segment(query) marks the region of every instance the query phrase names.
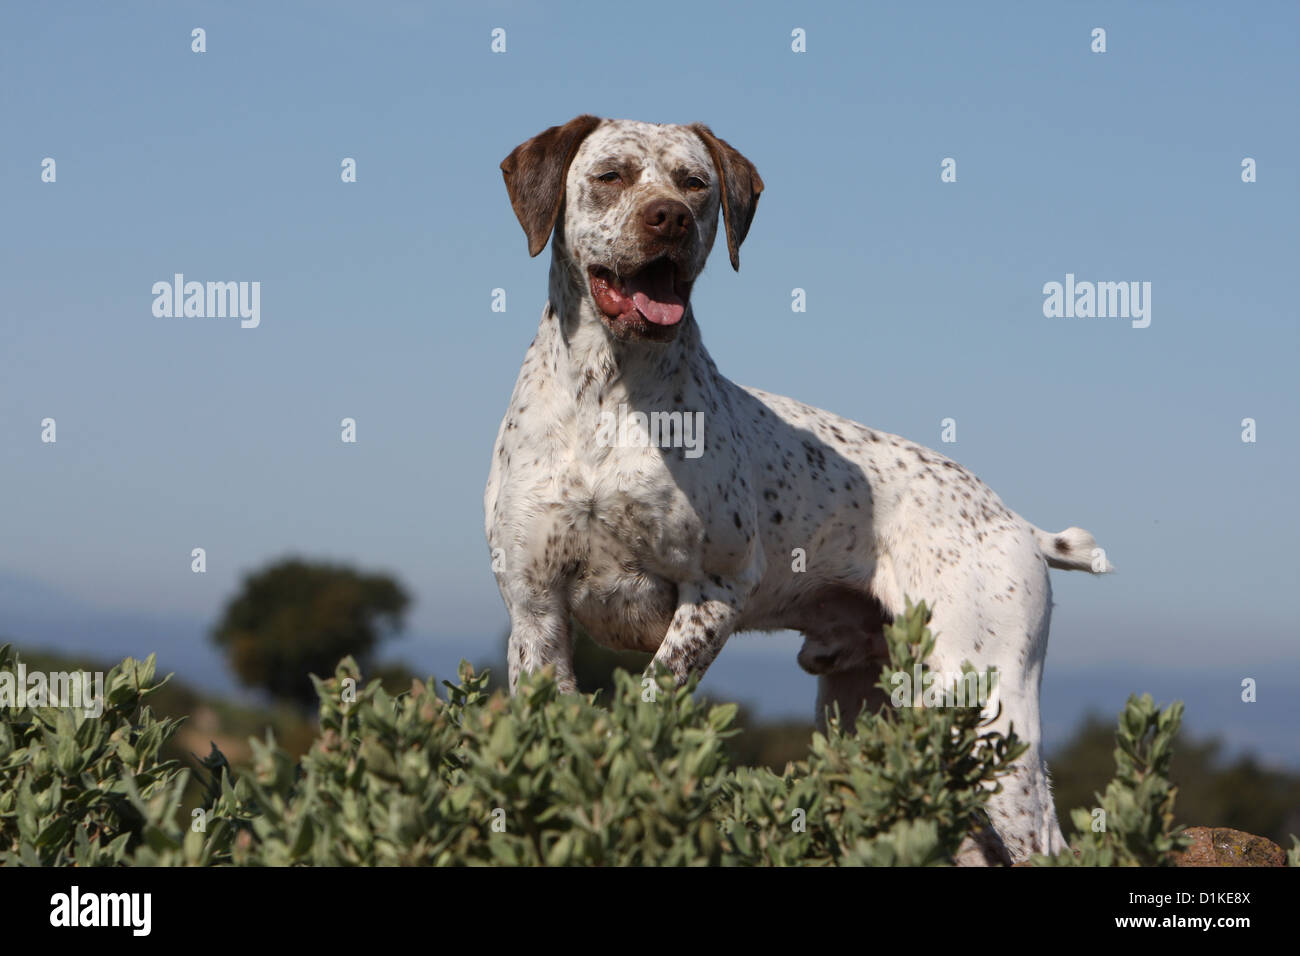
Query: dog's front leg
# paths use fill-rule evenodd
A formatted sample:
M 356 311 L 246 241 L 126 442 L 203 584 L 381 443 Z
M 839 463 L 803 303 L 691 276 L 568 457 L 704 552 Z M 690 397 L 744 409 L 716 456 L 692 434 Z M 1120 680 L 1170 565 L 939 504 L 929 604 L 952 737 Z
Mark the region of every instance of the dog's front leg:
M 511 628 L 507 651 L 508 661 L 509 688 L 512 695 L 516 692 L 521 674 L 535 672 L 549 664 L 554 665 L 557 684 L 562 692 L 572 693 L 577 691 L 572 662 L 573 652 L 569 608 L 562 595 L 556 592 L 548 592 L 509 601 Z
M 752 587 L 743 581 L 715 579 L 704 586 L 688 584 L 679 586 L 679 603 L 671 623 L 650 667 L 651 674 L 655 664 L 661 664 L 674 675 L 678 685 L 684 684 L 691 672 L 703 673 L 713 661 L 735 628 L 743 604 L 752 592 Z

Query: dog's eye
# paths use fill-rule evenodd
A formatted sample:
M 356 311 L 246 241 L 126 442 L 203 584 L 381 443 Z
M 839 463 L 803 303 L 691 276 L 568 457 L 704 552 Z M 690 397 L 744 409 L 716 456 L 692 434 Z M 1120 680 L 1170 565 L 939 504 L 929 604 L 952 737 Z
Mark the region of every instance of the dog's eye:
M 698 177 L 692 176 L 687 179 L 685 184 L 687 189 L 694 191 L 696 191 L 707 188 L 707 183 Z
M 622 179 L 619 173 L 614 171 L 610 171 L 597 176 L 597 180 L 604 183 L 608 183 L 612 184 L 621 183 Z

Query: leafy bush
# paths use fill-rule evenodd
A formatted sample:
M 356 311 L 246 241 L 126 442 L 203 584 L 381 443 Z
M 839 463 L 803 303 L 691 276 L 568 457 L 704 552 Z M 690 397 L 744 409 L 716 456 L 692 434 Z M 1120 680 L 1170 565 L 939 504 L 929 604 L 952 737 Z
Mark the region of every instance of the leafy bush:
M 1182 836 L 1183 828 L 1175 826 L 1173 812 L 1176 790 L 1168 778 L 1173 742 L 1181 724 L 1183 705 L 1179 701 L 1161 712 L 1148 695 L 1130 697 L 1120 718 L 1114 754 L 1117 772 L 1103 794 L 1096 795 L 1097 806 L 1091 810 L 1077 809 L 1070 815 L 1079 833 L 1072 848 L 1076 853 L 1065 853 L 1055 858 L 1036 857 L 1034 863 L 1091 866 L 1150 866 L 1173 865 L 1172 854 L 1185 849 L 1190 842 Z
M 560 694 L 549 676 L 526 680 L 515 698 L 485 694 L 486 675 L 474 675 L 466 664 L 446 701 L 436 698 L 432 681 L 394 699 L 374 684 L 355 691 L 355 666 L 345 660 L 332 680 L 320 682 L 322 736 L 302 762 L 302 779 L 295 782 L 273 747 L 260 748 L 250 788 L 259 814 L 251 820 L 256 842 L 235 850 L 235 862 L 342 864 L 685 864 L 721 862 L 722 845 L 711 812 L 726 772 L 720 744 L 732 707 L 718 707 L 706 713 L 687 691 L 654 684 L 659 703 L 643 703 L 635 680 L 620 673 L 620 694 L 609 712 L 578 696 Z
M 1173 744 L 1174 756 L 1169 766 L 1169 779 L 1178 787 L 1177 808 L 1179 819 L 1242 831 L 1268 839 L 1280 845 L 1290 846 L 1289 836 L 1300 820 L 1300 767 L 1289 770 L 1247 752 L 1233 752 L 1220 738 L 1191 735 L 1185 722 Z M 1115 719 L 1089 715 L 1074 731 L 1069 741 L 1049 754 L 1053 793 L 1067 838 L 1072 839 L 1074 834 L 1068 811 L 1074 807 L 1095 805 L 1095 791 L 1103 790 L 1115 772 Z
M 731 838 L 742 862 L 781 865 L 928 865 L 949 862 L 968 833 L 987 823 L 982 810 L 997 783 L 1027 747 L 1020 740 L 987 730 L 978 707 L 906 707 L 885 707 L 877 714 L 865 709 L 848 735 L 833 720 L 826 735 L 814 734 L 809 759 L 797 763 L 779 777 L 769 771 L 737 771 L 729 788 Z M 923 604 L 912 609 L 884 631 L 890 657 L 877 684 L 887 697 L 894 691 L 893 675 L 901 672 L 909 681 L 928 672 L 924 665 L 936 642 L 926 625 L 930 615 Z M 801 832 L 791 832 L 795 821 L 806 824 Z
M 393 697 L 375 679 L 362 687 L 356 663 L 348 657 L 328 680 L 314 679 L 320 700 L 320 735 L 300 762 L 291 758 L 270 735 L 252 742 L 252 767 L 236 775 L 216 748 L 194 768 L 207 790 L 204 807 L 185 820 L 178 801 L 192 771 L 158 754 L 178 723 L 156 719 L 144 701 L 158 688 L 152 660 L 125 662 L 107 676 L 105 713 L 97 720 L 63 708 L 10 708 L 0 715 L 0 863 L 104 865 L 943 865 L 968 835 L 986 822 L 983 807 L 1025 746 L 989 729 L 977 708 L 890 707 L 860 716 L 849 734 L 833 719 L 826 734 L 814 734 L 807 758 L 788 765 L 783 773 L 730 767 L 725 743 L 734 731 L 735 705 L 709 705 L 661 674 L 653 678 L 618 673 L 608 702 L 559 693 L 549 673 L 525 678 L 516 697 L 487 692 L 487 677 L 462 664 L 458 681 L 441 698 L 432 679 Z M 1174 795 L 1163 780 L 1165 734 L 1178 711 L 1156 715 L 1147 698 L 1121 722 L 1121 773 L 1102 800 L 1112 826 L 1064 863 L 1156 862 L 1178 842 L 1168 817 Z M 912 676 L 935 646 L 924 605 L 912 609 L 885 632 L 891 656 L 878 685 L 888 694 L 896 671 Z M 13 669 L 16 657 L 0 648 L 0 670 Z
M 154 680 L 154 657 L 142 662 L 128 659 L 105 674 L 102 716 L 90 718 L 82 708 L 4 706 L 0 728 L 0 865 L 108 865 L 129 862 L 140 848 L 160 847 L 172 841 L 169 805 L 178 802 L 189 775 L 177 761 L 159 759 L 159 750 L 175 731 L 179 721 L 156 719 L 144 701 L 166 682 Z M 0 671 L 16 672 L 19 661 L 9 645 L 0 646 Z

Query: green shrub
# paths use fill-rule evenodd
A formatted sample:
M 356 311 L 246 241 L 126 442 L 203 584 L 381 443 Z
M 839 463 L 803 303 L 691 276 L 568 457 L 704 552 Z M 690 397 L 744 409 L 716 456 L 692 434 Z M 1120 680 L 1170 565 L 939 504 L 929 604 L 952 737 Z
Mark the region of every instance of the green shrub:
M 154 680 L 154 656 L 143 662 L 128 659 L 105 674 L 103 712 L 99 717 L 88 717 L 83 708 L 3 706 L 0 722 L 0 865 L 110 865 L 128 862 L 145 850 L 169 846 L 176 828 L 168 813 L 186 785 L 188 774 L 177 761 L 160 759 L 160 748 L 174 734 L 179 721 L 156 719 L 144 701 L 166 682 Z M 9 645 L 0 646 L 0 672 L 16 673 L 19 661 Z
M 976 707 L 890 707 L 860 716 L 849 734 L 833 719 L 826 734 L 814 734 L 808 755 L 778 773 L 729 766 L 726 745 L 736 713 L 735 705 L 709 705 L 661 674 L 652 679 L 618 672 L 608 701 L 560 693 L 550 673 L 525 678 L 516 697 L 487 692 L 488 679 L 465 664 L 441 697 L 432 679 L 394 697 L 375 679 L 362 687 L 355 662 L 346 658 L 328 680 L 314 679 L 320 702 L 320 733 L 305 757 L 294 761 L 270 735 L 252 742 L 252 767 L 236 775 L 216 748 L 193 769 L 206 791 L 204 807 L 186 820 L 179 797 L 192 771 L 158 754 L 178 722 L 157 720 L 143 701 L 157 689 L 150 660 L 125 662 L 108 675 L 106 711 L 98 720 L 62 708 L 6 709 L 0 716 L 0 863 L 106 865 L 939 865 L 949 863 L 965 837 L 985 822 L 984 806 L 1025 746 L 1013 737 L 991 732 Z M 1081 863 L 1155 862 L 1178 842 L 1168 817 L 1174 794 L 1163 781 L 1164 735 L 1177 713 L 1156 716 L 1148 701 L 1128 709 L 1121 727 L 1121 772 L 1103 799 L 1112 827 L 1079 850 Z M 888 694 L 896 671 L 913 677 L 935 646 L 924 604 L 909 611 L 885 632 L 890 656 L 878 686 Z M 16 657 L 0 648 L 0 670 L 13 668 Z
M 446 701 L 436 697 L 432 681 L 394 699 L 375 684 L 355 691 L 355 667 L 348 659 L 330 681 L 320 681 L 322 737 L 303 760 L 301 779 L 296 781 L 273 747 L 259 748 L 251 790 L 259 814 L 251 819 L 256 842 L 235 851 L 235 862 L 390 865 L 505 864 L 696 864 L 721 862 L 722 846 L 712 814 L 726 769 L 720 743 L 733 707 L 714 707 L 706 713 L 686 690 L 653 685 L 659 703 L 643 702 L 640 684 L 624 673 L 611 711 L 593 705 L 588 698 L 560 694 L 553 680 L 544 675 L 523 681 L 518 696 L 485 695 L 486 675 L 474 675 L 466 664 Z
M 864 710 L 850 735 L 833 720 L 826 735 L 814 734 L 810 755 L 779 776 L 769 771 L 737 771 L 729 788 L 731 837 L 742 862 L 781 865 L 929 865 L 949 862 L 964 838 L 980 825 L 988 825 L 982 810 L 998 784 L 1027 746 L 1014 737 L 988 731 L 978 707 L 884 707 L 878 714 Z M 884 631 L 890 658 L 877 684 L 887 697 L 894 690 L 893 675 L 901 672 L 909 681 L 928 672 L 923 663 L 934 648 L 934 637 L 926 626 L 930 615 L 923 604 L 912 608 Z M 797 822 L 804 824 L 803 832 L 791 832 Z
M 1114 757 L 1117 771 L 1103 794 L 1095 794 L 1097 805 L 1094 809 L 1074 809 L 1071 816 L 1078 833 L 1070 851 L 1054 858 L 1034 857 L 1034 864 L 1096 866 L 1152 866 L 1173 865 L 1172 854 L 1184 850 L 1191 842 L 1182 835 L 1183 828 L 1174 825 L 1173 807 L 1177 790 L 1168 779 L 1173 743 L 1181 724 L 1183 705 L 1178 701 L 1163 711 L 1157 708 L 1149 694 L 1129 699 L 1119 721 Z

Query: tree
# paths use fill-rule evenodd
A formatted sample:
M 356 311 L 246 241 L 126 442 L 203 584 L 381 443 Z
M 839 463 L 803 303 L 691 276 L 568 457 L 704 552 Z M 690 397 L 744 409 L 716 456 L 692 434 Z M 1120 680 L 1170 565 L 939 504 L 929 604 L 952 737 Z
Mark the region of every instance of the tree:
M 329 676 L 340 658 L 351 655 L 368 674 L 377 643 L 401 629 L 410 597 L 395 579 L 385 574 L 366 574 L 349 567 L 290 558 L 247 577 L 239 594 L 228 603 L 223 616 L 213 633 L 213 641 L 225 650 L 232 668 L 243 684 L 268 690 L 273 695 L 311 709 L 318 698 L 308 675 Z

